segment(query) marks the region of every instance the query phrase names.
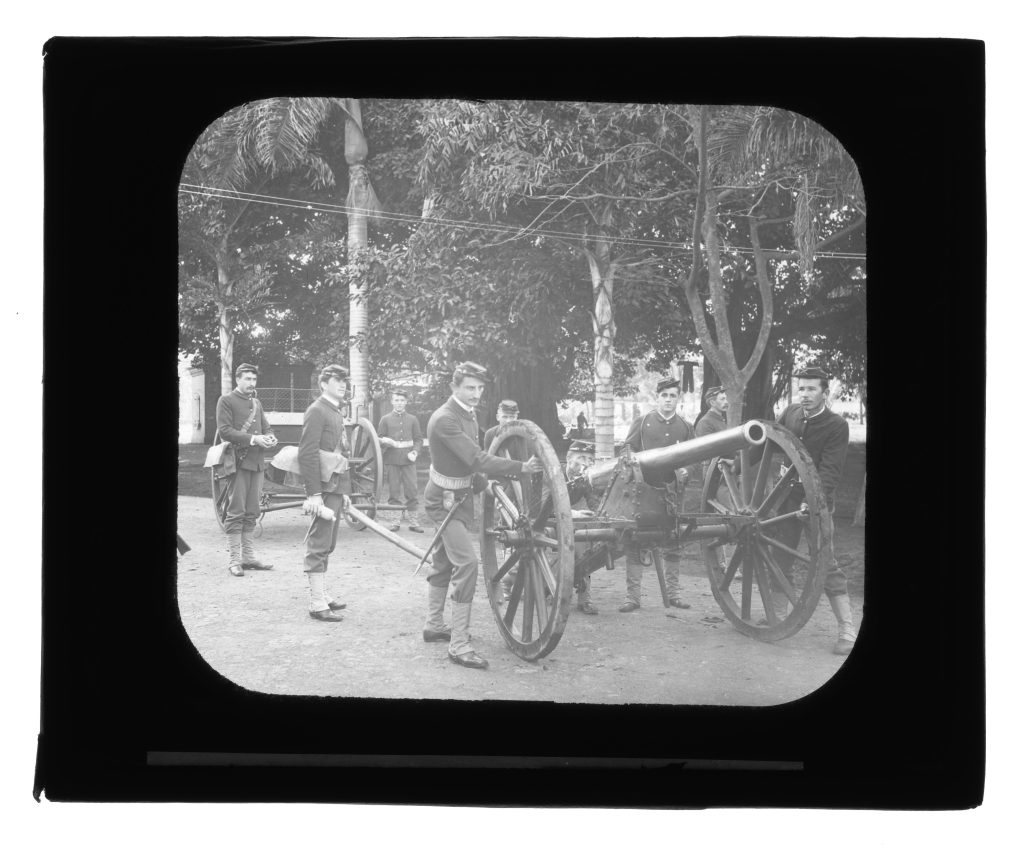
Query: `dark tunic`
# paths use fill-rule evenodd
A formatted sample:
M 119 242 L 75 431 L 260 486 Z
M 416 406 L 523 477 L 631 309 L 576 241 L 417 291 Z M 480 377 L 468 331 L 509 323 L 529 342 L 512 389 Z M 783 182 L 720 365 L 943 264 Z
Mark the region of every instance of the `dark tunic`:
M 414 463 L 408 457 L 408 452 L 415 450 L 418 454 L 421 449 L 423 441 L 422 433 L 417 418 L 408 412 L 398 413 L 393 412 L 383 415 L 377 428 L 379 437 L 388 437 L 404 445 L 397 447 L 384 447 L 383 456 L 383 463 L 387 465 L 402 466 Z
M 221 439 L 234 445 L 237 464 L 239 468 L 255 471 L 262 471 L 266 465 L 263 447 L 251 444 L 251 438 L 256 435 L 272 435 L 273 433 L 261 408 L 248 429 L 243 432 L 242 428 L 254 409 L 254 397 L 247 396 L 236 390 L 219 398 L 217 405 L 217 429 Z
M 524 437 L 516 436 L 505 440 L 502 445 L 502 451 L 507 450 L 510 458 L 514 460 L 524 461 L 528 460 L 531 454 L 527 440 Z M 488 449 L 499 431 L 500 425 L 496 425 L 486 431 L 483 442 L 484 449 Z
M 696 424 L 695 431 L 696 436 L 700 437 L 716 433 L 727 429 L 726 417 L 712 409 L 708 409 Z
M 677 444 L 694 438 L 694 431 L 692 426 L 676 413 L 667 421 L 655 410 L 634 420 L 625 441 L 633 452 L 638 452 Z M 650 473 L 644 474 L 648 484 L 657 485 L 676 481 L 675 471 L 670 469 L 665 471 L 654 481 L 647 477 Z
M 308 407 L 304 415 L 303 426 L 298 447 L 298 454 L 303 483 L 308 497 L 324 493 L 349 493 L 351 489 L 349 473 L 332 476 L 332 482 L 321 482 L 319 451 L 336 452 L 341 442 L 341 453 L 348 456 L 349 451 L 345 428 L 344 416 L 339 408 L 321 396 Z
M 777 418 L 776 423 L 786 428 L 801 440 L 811 457 L 819 474 L 826 502 L 830 509 L 834 506 L 834 494 L 840 480 L 849 442 L 849 425 L 845 419 L 825 407 L 817 416 L 806 417 L 803 408 L 798 402 L 786 408 Z

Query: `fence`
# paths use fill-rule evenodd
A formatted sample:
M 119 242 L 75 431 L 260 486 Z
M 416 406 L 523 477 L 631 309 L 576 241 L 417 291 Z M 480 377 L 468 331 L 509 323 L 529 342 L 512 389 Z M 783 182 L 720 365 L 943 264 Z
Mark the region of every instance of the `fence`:
M 265 411 L 286 413 L 293 412 L 302 413 L 320 394 L 317 390 L 298 388 L 288 388 L 260 387 L 257 392 L 258 397 Z

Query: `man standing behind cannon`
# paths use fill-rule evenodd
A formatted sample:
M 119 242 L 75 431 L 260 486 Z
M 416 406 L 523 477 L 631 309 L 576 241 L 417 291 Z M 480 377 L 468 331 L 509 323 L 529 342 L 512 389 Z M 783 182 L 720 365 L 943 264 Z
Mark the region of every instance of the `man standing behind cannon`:
M 705 391 L 704 396 L 708 408 L 698 420 L 695 427 L 695 433 L 697 437 L 707 436 L 727 429 L 727 419 L 728 401 L 727 394 L 721 386 L 714 386 Z
M 451 521 L 445 527 L 428 576 L 428 612 L 423 634 L 424 642 L 449 641 L 448 656 L 452 663 L 483 670 L 489 663 L 473 649 L 469 633 L 472 603 L 478 572 L 478 562 L 468 527 L 474 519 L 474 506 L 470 492 L 482 490 L 485 483 L 482 473 L 513 477 L 542 471 L 542 465 L 535 456 L 524 462 L 492 456 L 481 449 L 475 412 L 489 374 L 477 363 L 464 362 L 456 367 L 451 384 L 452 394 L 449 400 L 432 414 L 427 427 L 431 464 L 424 502 L 427 515 L 439 526 L 454 509 Z M 444 623 L 444 610 L 450 584 L 452 588 L 452 623 L 450 631 Z
M 830 515 L 834 512 L 835 492 L 840 480 L 849 442 L 849 427 L 847 421 L 828 408 L 828 375 L 820 367 L 810 367 L 796 374 L 799 401 L 788 406 L 777 418 L 777 422 L 799 438 L 811 456 L 819 475 L 826 504 Z M 847 655 L 851 651 L 856 637 L 846 575 L 837 564 L 833 550 L 830 563 L 826 565 L 825 590 L 838 623 L 839 637 L 833 649 L 834 654 Z M 778 536 L 780 542 L 795 548 L 800 539 L 801 527 L 799 520 L 793 519 L 780 529 Z M 801 508 L 804 496 L 802 487 L 795 487 L 779 509 L 781 515 Z M 784 576 L 792 578 L 792 557 L 781 553 L 776 557 Z M 775 605 L 777 610 L 788 606 L 788 599 L 779 591 Z
M 408 518 L 409 530 L 416 533 L 424 532 L 419 520 L 418 489 L 416 471 L 416 462 L 423 440 L 417 417 L 405 412 L 408 399 L 407 391 L 396 389 L 391 394 L 392 411 L 382 416 L 377 429 L 381 444 L 385 447 L 383 462 L 387 478 L 389 501 L 403 505 L 401 517 Z M 390 531 L 400 531 L 400 521 L 391 525 Z
M 672 445 L 694 438 L 694 429 L 677 412 L 680 390 L 678 379 L 669 378 L 659 382 L 656 387 L 657 409 L 634 420 L 625 442 L 634 453 Z M 632 543 L 626 546 L 626 599 L 619 609 L 623 613 L 635 611 L 640 607 L 641 589 L 645 552 L 649 552 L 651 557 L 665 563 L 665 583 L 669 603 L 672 607 L 689 608 L 679 597 L 679 561 L 665 562 L 662 549 L 642 547 Z M 689 474 L 686 469 L 670 470 L 654 474 L 656 479 L 645 478 L 647 484 L 656 487 L 674 486 L 681 495 Z
M 341 512 L 346 505 L 352 487 L 346 461 L 349 449 L 342 406 L 347 396 L 349 372 L 344 367 L 332 364 L 322 368 L 318 381 L 323 394 L 306 409 L 298 449 L 298 459 L 307 499 L 303 506 L 304 511 L 314 517 L 308 534 L 304 568 L 308 579 L 310 598 L 309 615 L 314 619 L 326 622 L 340 622 L 343 616 L 338 612 L 346 606 L 333 600 L 326 590 L 326 573 L 330 554 L 334 551 Z
M 255 394 L 258 377 L 258 367 L 244 362 L 235 370 L 236 388 L 230 393 L 219 398 L 217 406 L 217 423 L 218 433 L 222 440 L 231 444 L 234 450 L 237 470 L 229 499 L 224 526 L 229 544 L 229 572 L 235 577 L 243 577 L 245 569 L 265 570 L 272 569 L 272 565 L 263 563 L 257 558 L 254 545 L 254 532 L 260 512 L 260 502 L 265 465 L 264 451 L 278 444 Z

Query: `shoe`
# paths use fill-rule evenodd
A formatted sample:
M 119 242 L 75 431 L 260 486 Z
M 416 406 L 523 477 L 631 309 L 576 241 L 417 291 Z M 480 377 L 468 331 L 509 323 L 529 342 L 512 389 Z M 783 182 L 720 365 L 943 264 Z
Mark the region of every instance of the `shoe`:
M 849 655 L 854 645 L 854 642 L 841 636 L 837 641 L 832 650 L 833 654 L 845 656 Z
M 408 530 L 414 533 L 424 533 L 424 529 L 418 525 L 409 525 Z
M 691 608 L 691 605 L 683 602 L 679 599 L 671 599 L 668 604 L 672 607 L 683 609 L 687 609 Z
M 489 666 L 487 660 L 480 656 L 475 651 L 471 651 L 461 655 L 453 655 L 449 653 L 449 660 L 454 663 L 463 666 L 475 669 L 485 669 Z
M 626 613 L 635 611 L 640 608 L 640 604 L 631 600 L 628 600 L 619 607 L 618 611 L 621 613 Z
M 400 529 L 400 525 L 399 523 L 395 523 L 389 526 L 389 530 L 393 532 L 398 532 Z
M 257 560 L 252 562 L 242 564 L 242 570 L 273 570 L 273 564 L 265 564 Z
M 330 601 L 328 603 L 330 611 L 338 611 L 346 608 L 348 603 L 342 603 L 334 601 Z
M 451 638 L 451 631 L 447 630 L 437 631 L 426 629 L 423 632 L 423 638 L 424 642 L 449 642 Z
M 327 622 L 341 622 L 343 619 L 342 615 L 330 610 L 325 610 L 323 611 L 310 611 L 309 616 L 316 620 Z
M 600 612 L 589 602 L 579 603 L 577 605 L 578 610 L 583 613 L 589 615 L 596 615 Z
M 229 573 L 237 577 L 244 577 L 245 574 L 241 565 L 230 565 L 229 568 Z

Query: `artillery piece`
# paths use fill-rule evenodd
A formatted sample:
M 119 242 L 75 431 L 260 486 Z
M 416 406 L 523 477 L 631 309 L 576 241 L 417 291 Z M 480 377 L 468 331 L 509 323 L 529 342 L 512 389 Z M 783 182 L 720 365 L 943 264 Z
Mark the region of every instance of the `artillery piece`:
M 515 654 L 527 660 L 539 660 L 556 648 L 570 615 L 572 588 L 597 569 L 612 568 L 627 546 L 676 547 L 699 540 L 712 592 L 726 618 L 742 633 L 769 642 L 794 635 L 813 614 L 823 589 L 825 568 L 832 558 L 832 524 L 814 464 L 798 438 L 774 423 L 760 420 L 672 446 L 624 455 L 592 465 L 567 481 L 551 442 L 533 422 L 519 420 L 502 424 L 487 451 L 508 458 L 511 439 L 523 438 L 542 462 L 544 470 L 523 480 L 492 479 L 484 492 L 480 534 L 481 559 L 489 602 L 503 640 Z M 697 512 L 683 510 L 684 489 L 657 484 L 665 471 L 707 464 Z M 438 536 L 425 551 L 379 525 L 359 502 L 349 512 L 349 521 L 369 528 L 416 557 L 427 562 Z M 509 599 L 505 598 L 502 581 L 516 569 Z M 596 510 L 572 509 L 586 499 Z M 656 561 L 666 605 L 660 561 Z

